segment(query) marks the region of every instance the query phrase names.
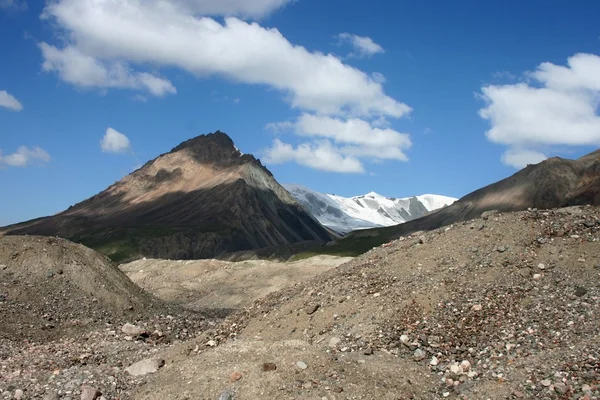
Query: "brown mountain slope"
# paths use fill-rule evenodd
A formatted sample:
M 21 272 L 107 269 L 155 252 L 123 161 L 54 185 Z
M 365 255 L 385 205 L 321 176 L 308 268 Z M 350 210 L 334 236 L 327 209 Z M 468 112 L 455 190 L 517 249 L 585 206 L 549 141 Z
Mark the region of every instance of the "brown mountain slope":
M 330 240 L 330 234 L 300 207 L 276 181 L 268 170 L 254 156 L 241 154 L 227 135 L 218 131 L 212 134 L 200 136 L 182 143 L 169 152 L 158 157 L 97 195 L 82 202 L 55 216 L 43 218 L 4 228 L 0 233 L 23 234 L 58 235 L 90 246 L 118 260 L 143 256 L 166 258 L 210 258 L 229 252 L 262 248 L 306 241 L 324 242 Z
M 484 212 L 493 210 L 504 212 L 525 210 L 529 208 L 548 209 L 571 205 L 600 204 L 600 149 L 576 160 L 572 160 L 555 157 L 534 165 L 530 165 L 507 178 L 470 193 L 451 205 L 421 218 L 391 227 L 370 229 L 353 232 L 340 241 L 337 245 L 326 248 L 323 252 L 331 254 L 358 255 L 376 246 L 401 236 L 421 231 L 428 231 L 460 221 L 466 221 L 480 216 Z

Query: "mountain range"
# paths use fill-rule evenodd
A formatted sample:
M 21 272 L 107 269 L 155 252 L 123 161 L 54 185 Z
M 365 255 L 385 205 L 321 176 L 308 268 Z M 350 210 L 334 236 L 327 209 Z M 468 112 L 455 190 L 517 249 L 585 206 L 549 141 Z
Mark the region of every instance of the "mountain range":
M 404 198 L 385 197 L 374 192 L 359 196 L 348 198 L 331 194 L 320 193 L 300 185 L 290 184 L 284 184 L 284 186 L 306 210 L 310 213 L 323 225 L 338 233 L 343 234 L 356 230 L 378 227 L 396 225 L 422 217 L 431 212 L 454 203 L 458 199 L 450 197 L 432 194 L 428 194 Z
M 574 161 L 555 157 L 525 168 L 510 177 L 475 191 L 459 199 L 436 195 L 425 195 L 406 198 L 386 198 L 375 193 L 349 198 L 321 193 L 296 185 L 281 186 L 259 160 L 249 154 L 242 154 L 225 133 L 219 131 L 188 140 L 156 158 L 96 195 L 52 216 L 40 218 L 0 229 L 0 235 L 32 234 L 63 237 L 93 248 L 117 261 L 146 257 L 158 258 L 189 259 L 222 257 L 231 253 L 249 252 L 259 256 L 286 255 L 309 248 L 316 252 L 355 255 L 397 237 L 479 217 L 485 211 L 517 211 L 532 208 L 546 209 L 571 205 L 600 204 L 600 149 Z

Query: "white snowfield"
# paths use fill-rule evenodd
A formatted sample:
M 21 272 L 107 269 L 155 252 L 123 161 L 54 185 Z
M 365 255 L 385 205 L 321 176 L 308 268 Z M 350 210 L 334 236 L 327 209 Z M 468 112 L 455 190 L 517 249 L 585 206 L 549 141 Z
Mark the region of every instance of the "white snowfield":
M 300 204 L 322 224 L 340 233 L 346 233 L 354 230 L 385 226 L 397 225 L 423 216 L 430 212 L 454 203 L 457 199 L 450 197 L 432 194 L 427 194 L 406 198 L 390 198 L 371 192 L 365 195 L 348 198 L 334 195 L 317 192 L 300 185 L 289 184 L 284 186 Z

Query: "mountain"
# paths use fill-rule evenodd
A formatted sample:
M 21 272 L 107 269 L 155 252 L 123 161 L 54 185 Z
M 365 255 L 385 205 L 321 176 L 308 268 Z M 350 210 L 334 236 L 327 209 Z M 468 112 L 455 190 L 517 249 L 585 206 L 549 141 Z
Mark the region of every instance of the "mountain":
M 225 253 L 279 246 L 308 241 L 319 243 L 331 240 L 330 233 L 307 213 L 274 178 L 272 174 L 252 155 L 241 153 L 225 133 L 217 132 L 188 140 L 153 160 L 100 193 L 54 216 L 34 220 L 0 229 L 0 234 L 31 234 L 59 236 L 87 245 L 117 260 L 142 257 L 186 259 L 215 257 Z
M 388 198 L 372 192 L 365 195 L 347 198 L 331 194 L 320 193 L 299 185 L 283 185 L 296 199 L 309 212 L 322 224 L 339 233 L 345 233 L 355 230 L 377 227 L 395 225 L 419 218 L 435 210 L 454 203 L 457 199 L 445 196 L 427 194 L 408 198 Z
M 577 205 L 600 205 L 600 149 L 575 160 L 554 157 L 537 164 L 530 165 L 505 179 L 477 190 L 465 196 L 449 206 L 418 219 L 400 225 L 352 232 L 343 239 L 337 245 L 327 249 L 327 252 L 342 254 L 359 254 L 387 241 L 416 232 L 431 230 L 457 222 L 469 220 L 480 216 L 487 211 L 509 212 L 526 210 L 530 208 L 549 209 Z

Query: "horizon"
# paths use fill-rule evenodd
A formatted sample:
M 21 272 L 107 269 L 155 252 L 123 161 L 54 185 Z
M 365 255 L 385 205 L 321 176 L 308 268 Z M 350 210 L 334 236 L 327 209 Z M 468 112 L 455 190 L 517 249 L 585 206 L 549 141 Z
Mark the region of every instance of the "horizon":
M 0 227 L 57 213 L 92 196 L 187 139 L 219 130 L 228 134 L 242 153 L 252 154 L 268 168 L 280 184 L 296 184 L 321 192 L 349 198 L 375 192 L 385 197 L 404 198 L 428 193 L 458 198 L 509 176 L 524 167 L 554 156 L 575 159 L 600 148 L 600 120 L 597 100 L 600 93 L 600 32 L 594 17 L 600 10 L 600 4 L 589 0 L 580 2 L 577 7 L 556 1 L 482 3 L 474 0 L 464 0 L 451 4 L 425 1 L 418 4 L 384 1 L 375 6 L 363 0 L 351 4 L 338 0 L 323 4 L 315 0 L 265 0 L 259 3 L 175 0 L 171 2 L 124 0 L 118 13 L 104 0 L 59 0 L 44 3 L 9 0 L 0 3 L 0 52 L 12 55 L 0 67 L 0 179 L 5 195 L 0 197 Z

